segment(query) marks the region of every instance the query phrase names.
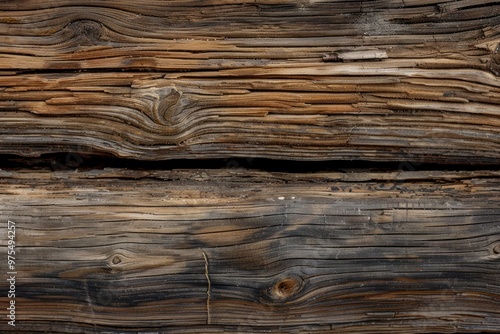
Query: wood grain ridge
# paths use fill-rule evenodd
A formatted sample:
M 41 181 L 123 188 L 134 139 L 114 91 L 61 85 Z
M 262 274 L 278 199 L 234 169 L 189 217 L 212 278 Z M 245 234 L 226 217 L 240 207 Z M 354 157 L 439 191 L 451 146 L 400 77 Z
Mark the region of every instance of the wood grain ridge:
M 77 172 L 22 171 L 0 170 L 0 220 L 16 223 L 17 261 L 17 331 L 34 332 L 84 333 L 88 332 L 111 333 L 163 332 L 168 333 L 260 333 L 332 333 L 340 331 L 350 333 L 497 332 L 500 328 L 500 282 L 498 275 L 500 260 L 500 175 L 499 171 L 367 173 L 350 174 L 336 173 L 299 174 L 210 170 L 146 171 L 108 169 Z M 7 291 L 7 281 L 1 280 L 0 289 Z M 5 334 L 9 328 L 2 321 L 0 328 Z M 7 233 L 4 227 L 0 232 L 3 241 Z M 7 299 L 5 293 L 0 298 L 2 306 Z
M 464 0 L 460 1 L 310 1 L 264 0 L 250 3 L 245 1 L 127 1 L 50 1 L 1 2 L 0 9 L 0 152 L 34 157 L 44 153 L 73 151 L 149 160 L 244 157 L 302 160 L 353 160 L 494 164 L 500 162 L 500 52 L 500 5 L 495 1 Z

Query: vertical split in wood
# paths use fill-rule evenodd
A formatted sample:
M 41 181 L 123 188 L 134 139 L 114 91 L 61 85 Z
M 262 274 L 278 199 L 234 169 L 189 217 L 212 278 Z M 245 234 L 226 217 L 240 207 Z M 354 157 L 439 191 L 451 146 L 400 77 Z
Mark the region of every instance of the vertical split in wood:
M 210 289 L 211 291 L 211 282 L 209 277 L 208 264 L 208 260 L 207 256 L 205 252 L 202 248 L 199 249 L 201 250 L 205 263 L 205 276 L 207 280 L 207 299 L 206 303 L 207 315 L 207 324 L 211 324 L 210 304 L 210 300 L 211 294 Z

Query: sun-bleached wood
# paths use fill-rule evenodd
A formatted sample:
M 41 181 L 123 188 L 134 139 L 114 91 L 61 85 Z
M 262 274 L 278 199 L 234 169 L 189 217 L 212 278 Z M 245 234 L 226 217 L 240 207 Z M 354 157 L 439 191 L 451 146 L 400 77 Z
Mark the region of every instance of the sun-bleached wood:
M 500 162 L 500 5 L 495 1 L 462 0 L 320 1 L 261 0 L 249 2 L 228 0 L 198 1 L 89 1 L 41 1 L 0 2 L 0 152 L 34 157 L 44 153 L 73 151 L 150 160 L 187 158 L 254 157 L 300 160 L 352 160 L 393 161 L 410 160 L 423 162 L 492 164 Z
M 457 172 L 324 173 L 306 174 L 274 173 L 243 170 L 151 170 L 105 169 L 84 171 L 0 170 L 0 220 L 16 222 L 17 262 L 17 331 L 73 333 L 222 333 L 338 333 L 497 332 L 500 327 L 500 210 L 500 171 Z M 3 334 L 10 328 L 3 320 L 0 326 Z M 8 291 L 6 280 L 1 280 L 0 290 Z M 1 305 L 6 305 L 6 294 L 0 294 Z M 6 228 L 1 228 L 1 239 L 6 240 Z

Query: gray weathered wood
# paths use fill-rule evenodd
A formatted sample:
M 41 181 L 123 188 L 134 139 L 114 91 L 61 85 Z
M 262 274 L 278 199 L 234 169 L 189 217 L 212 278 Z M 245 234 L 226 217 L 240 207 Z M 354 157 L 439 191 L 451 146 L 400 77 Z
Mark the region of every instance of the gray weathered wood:
M 245 333 L 271 332 L 275 333 L 378 332 L 498 332 L 500 324 L 500 172 L 430 172 L 285 174 L 237 170 L 206 170 L 150 171 L 107 169 L 101 170 L 55 172 L 26 170 L 0 170 L 0 200 L 1 240 L 6 240 L 6 220 L 16 222 L 17 262 L 17 330 L 33 331 L 121 333 L 137 332 L 196 333 L 222 332 Z M 10 327 L 2 320 L 0 328 L 5 333 Z M 7 291 L 6 280 L 1 280 L 0 291 Z M 5 305 L 6 295 L 0 294 L 1 305 Z

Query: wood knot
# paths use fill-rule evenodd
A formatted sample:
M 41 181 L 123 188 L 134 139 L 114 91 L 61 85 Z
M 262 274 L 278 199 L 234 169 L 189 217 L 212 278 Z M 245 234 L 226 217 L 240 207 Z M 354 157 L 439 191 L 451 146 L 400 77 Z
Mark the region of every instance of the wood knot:
M 500 254 L 500 244 L 498 244 L 494 246 L 493 249 L 493 253 L 496 254 Z
M 269 299 L 273 301 L 277 301 L 281 302 L 286 301 L 292 298 L 296 295 L 302 290 L 303 286 L 303 280 L 301 277 L 294 275 L 287 275 L 286 277 L 278 279 L 271 287 L 267 289 L 266 294 Z
M 182 93 L 175 87 L 164 87 L 160 88 L 148 89 L 144 91 L 141 91 L 143 100 L 144 99 L 149 103 L 149 110 L 145 110 L 149 117 L 156 123 L 160 125 L 171 125 L 181 121 L 176 118 L 182 109 L 181 102 Z
M 108 268 L 112 270 L 120 269 L 120 265 L 123 265 L 123 255 L 119 254 L 114 254 L 110 256 L 109 256 L 106 262 Z
M 94 44 L 99 41 L 103 33 L 103 28 L 102 24 L 96 21 L 84 19 L 85 20 L 77 20 L 70 23 L 67 27 L 73 32 L 73 37 L 77 40 L 79 44 L 84 45 L 90 45 Z
M 490 71 L 497 76 L 500 76 L 500 44 L 499 44 L 494 51 L 490 62 Z

